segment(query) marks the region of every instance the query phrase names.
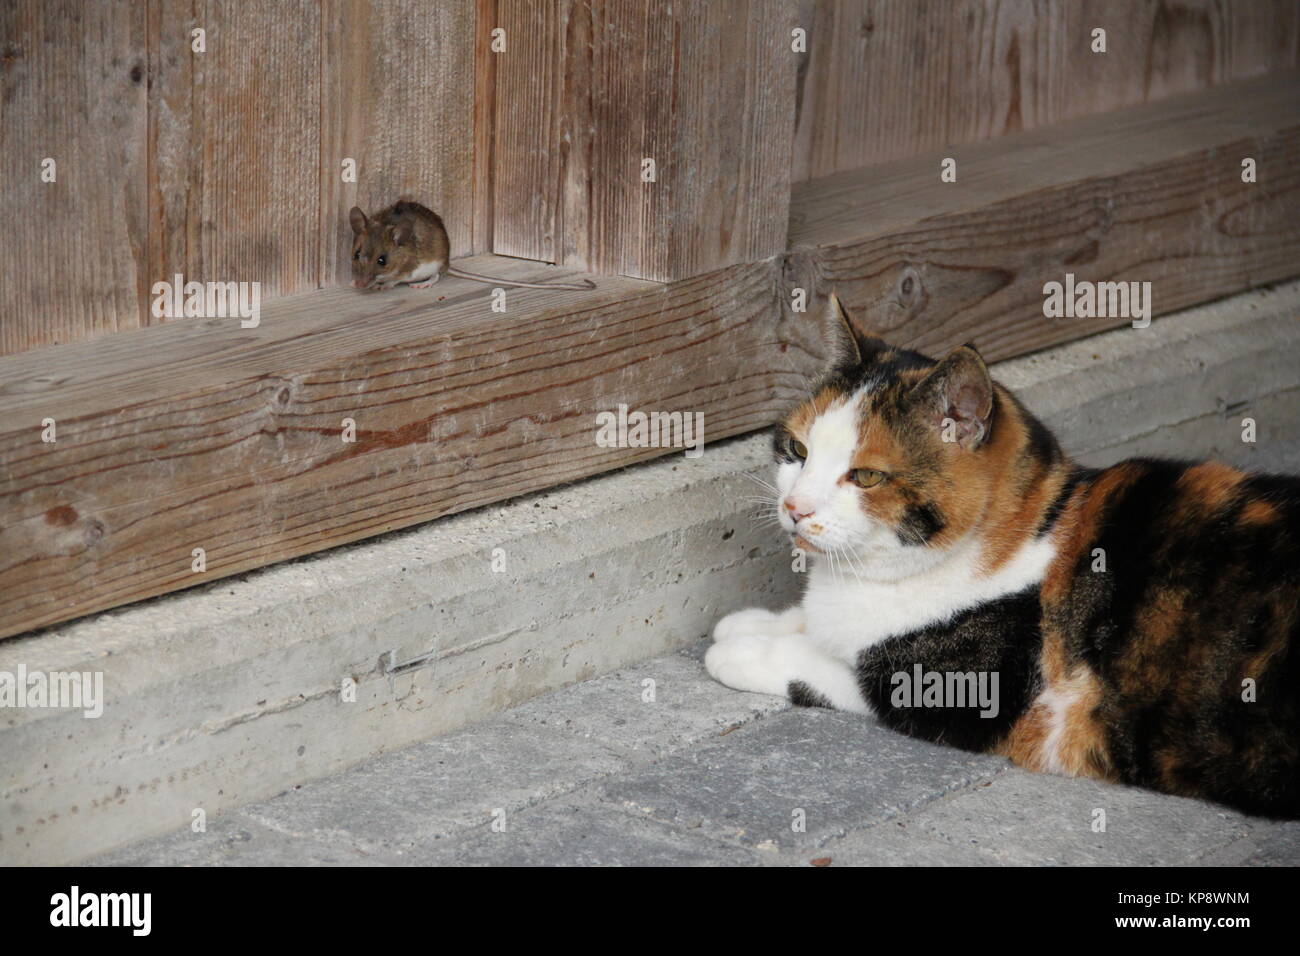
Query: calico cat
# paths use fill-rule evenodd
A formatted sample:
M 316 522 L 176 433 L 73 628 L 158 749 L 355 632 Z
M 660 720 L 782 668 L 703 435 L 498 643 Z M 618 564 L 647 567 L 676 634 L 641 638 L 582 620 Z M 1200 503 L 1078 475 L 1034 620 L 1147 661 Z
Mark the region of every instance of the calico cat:
M 827 323 L 834 358 L 812 396 L 775 428 L 776 508 L 782 526 L 810 559 L 803 603 L 780 613 L 750 608 L 720 619 L 704 662 L 711 676 L 732 689 L 787 695 L 794 703 L 865 713 L 909 735 L 1008 758 L 1025 769 L 1098 778 L 1212 800 L 1257 814 L 1300 817 L 1300 478 L 1244 473 L 1222 464 L 1133 459 L 1096 471 L 1073 465 L 1049 430 L 991 377 L 976 349 L 963 345 L 939 361 L 855 333 L 834 296 Z M 996 707 L 981 707 L 959 692 L 977 677 L 997 689 Z

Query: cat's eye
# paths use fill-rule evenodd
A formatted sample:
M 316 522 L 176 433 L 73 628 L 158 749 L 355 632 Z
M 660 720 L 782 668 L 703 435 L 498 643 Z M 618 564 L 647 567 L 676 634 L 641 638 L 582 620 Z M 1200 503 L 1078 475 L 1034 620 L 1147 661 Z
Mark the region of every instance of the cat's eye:
M 377 264 L 382 267 L 386 265 L 387 260 L 385 255 L 380 255 L 377 260 Z
M 849 472 L 849 479 L 862 488 L 869 488 L 879 484 L 888 476 L 884 472 L 872 469 L 855 469 Z
M 792 449 L 795 456 L 801 460 L 806 460 L 808 456 L 808 451 L 805 445 L 800 441 L 796 440 L 792 440 Z

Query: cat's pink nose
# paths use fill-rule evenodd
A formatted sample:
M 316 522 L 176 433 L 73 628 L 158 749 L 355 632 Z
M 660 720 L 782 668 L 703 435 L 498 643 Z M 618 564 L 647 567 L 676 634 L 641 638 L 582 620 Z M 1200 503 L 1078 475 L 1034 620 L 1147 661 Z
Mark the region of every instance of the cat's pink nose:
M 792 520 L 797 523 L 803 519 L 809 517 L 813 514 L 813 509 L 801 502 L 797 502 L 792 496 L 787 496 L 782 503 L 789 513 Z

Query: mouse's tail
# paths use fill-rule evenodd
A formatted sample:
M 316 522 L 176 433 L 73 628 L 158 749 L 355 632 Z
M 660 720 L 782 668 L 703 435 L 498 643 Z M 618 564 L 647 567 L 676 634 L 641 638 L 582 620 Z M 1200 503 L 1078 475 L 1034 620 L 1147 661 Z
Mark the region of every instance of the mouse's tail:
M 534 283 L 511 280 L 469 272 L 450 266 L 446 269 L 446 274 L 457 277 L 488 283 L 516 287 L 542 289 L 583 291 L 596 289 L 596 284 L 590 280 L 584 279 L 581 284 L 551 283 Z

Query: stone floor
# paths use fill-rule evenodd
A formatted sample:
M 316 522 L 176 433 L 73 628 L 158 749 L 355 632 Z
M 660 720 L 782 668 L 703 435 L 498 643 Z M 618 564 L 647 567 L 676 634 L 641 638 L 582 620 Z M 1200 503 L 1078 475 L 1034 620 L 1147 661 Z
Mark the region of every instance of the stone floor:
M 1210 804 L 1121 787 L 1022 772 L 1001 760 L 910 740 L 854 715 L 790 707 L 782 699 L 733 692 L 709 680 L 700 662 L 704 647 L 698 646 L 534 699 L 487 722 L 408 748 L 209 821 L 206 833 L 185 830 L 101 856 L 93 863 L 128 865 L 1179 865 L 1300 864 L 1300 824 L 1256 820 Z

